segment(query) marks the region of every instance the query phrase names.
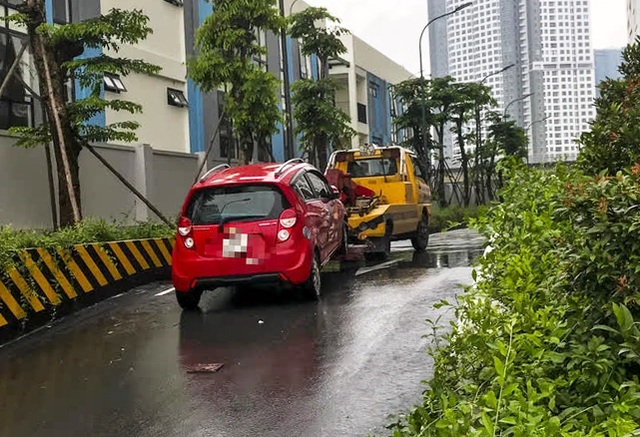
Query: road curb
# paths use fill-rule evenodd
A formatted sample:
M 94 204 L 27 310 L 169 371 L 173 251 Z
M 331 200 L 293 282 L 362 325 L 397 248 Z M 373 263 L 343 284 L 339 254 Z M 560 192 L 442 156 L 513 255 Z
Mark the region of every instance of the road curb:
M 54 249 L 36 248 L 15 252 L 12 265 L 0 272 L 0 345 L 12 340 L 63 316 L 101 301 L 140 285 L 154 281 L 170 279 L 171 269 L 171 253 L 175 243 L 174 239 L 145 239 L 77 245 L 68 248 Z

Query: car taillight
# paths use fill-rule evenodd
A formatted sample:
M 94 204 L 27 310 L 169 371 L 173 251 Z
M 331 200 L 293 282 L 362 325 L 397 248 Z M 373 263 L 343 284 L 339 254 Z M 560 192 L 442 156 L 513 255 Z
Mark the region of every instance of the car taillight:
M 281 213 L 279 220 L 280 225 L 282 228 L 289 229 L 296 225 L 297 219 L 297 215 L 294 209 L 287 209 Z
M 178 222 L 178 230 L 179 234 L 183 237 L 186 237 L 191 233 L 192 229 L 192 223 L 189 219 L 185 217 L 181 217 Z
M 291 233 L 290 229 L 294 227 L 297 222 L 297 215 L 295 209 L 287 209 L 280 214 L 279 221 L 279 228 L 277 236 L 279 242 L 285 242 L 291 237 Z
M 182 242 L 185 248 L 190 249 L 194 249 L 195 243 L 192 234 L 192 224 L 191 220 L 185 217 L 181 217 L 179 220 L 177 225 L 178 233 L 183 238 Z

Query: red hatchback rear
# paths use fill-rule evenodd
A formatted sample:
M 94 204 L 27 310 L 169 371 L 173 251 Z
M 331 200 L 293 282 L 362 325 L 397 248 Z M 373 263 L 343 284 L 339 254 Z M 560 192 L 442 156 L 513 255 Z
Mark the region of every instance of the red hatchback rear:
M 320 269 L 335 252 L 345 247 L 346 237 L 345 210 L 337 195 L 321 173 L 312 166 L 296 159 L 283 164 L 259 164 L 239 167 L 219 166 L 207 173 L 190 191 L 184 204 L 178 224 L 177 240 L 173 253 L 172 276 L 178 302 L 184 309 L 192 309 L 198 306 L 203 291 L 225 286 L 273 284 L 283 283 L 297 286 L 310 295 L 316 297 L 320 295 L 321 285 Z

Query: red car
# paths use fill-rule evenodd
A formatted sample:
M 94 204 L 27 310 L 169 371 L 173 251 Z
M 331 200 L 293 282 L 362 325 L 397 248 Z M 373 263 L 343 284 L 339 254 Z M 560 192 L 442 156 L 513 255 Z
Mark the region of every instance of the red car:
M 328 262 L 333 254 L 346 247 L 346 231 L 345 210 L 336 188 L 329 185 L 324 176 L 315 168 L 298 158 L 282 164 L 259 164 L 239 167 L 219 166 L 208 172 L 191 189 L 183 206 L 178 224 L 177 239 L 172 258 L 172 278 L 178 302 L 183 309 L 195 309 L 198 305 L 203 291 L 225 286 L 272 284 L 290 284 L 298 287 L 311 297 L 318 298 L 321 292 L 321 267 Z

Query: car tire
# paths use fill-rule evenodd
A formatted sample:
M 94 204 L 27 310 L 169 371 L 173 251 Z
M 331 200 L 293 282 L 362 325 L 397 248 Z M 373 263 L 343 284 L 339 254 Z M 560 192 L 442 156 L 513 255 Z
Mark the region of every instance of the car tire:
M 309 277 L 306 282 L 302 286 L 302 290 L 306 297 L 314 300 L 318 300 L 321 296 L 322 281 L 321 278 L 321 266 L 319 258 L 316 254 L 314 256 Z
M 338 250 L 338 254 L 341 255 L 347 255 L 348 253 L 348 243 L 349 241 L 348 226 L 345 222 L 342 227 L 342 237 L 340 249 Z
M 192 311 L 198 309 L 199 303 L 202 295 L 202 291 L 196 291 L 182 292 L 175 290 L 176 298 L 179 305 L 182 309 L 188 311 Z
M 429 239 L 429 235 L 428 218 L 424 213 L 418 225 L 418 229 L 416 230 L 416 234 L 411 240 L 412 245 L 416 252 L 425 252 L 427 248 Z

